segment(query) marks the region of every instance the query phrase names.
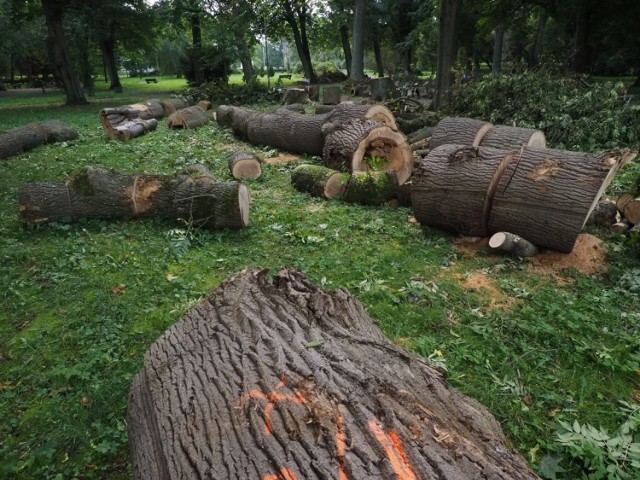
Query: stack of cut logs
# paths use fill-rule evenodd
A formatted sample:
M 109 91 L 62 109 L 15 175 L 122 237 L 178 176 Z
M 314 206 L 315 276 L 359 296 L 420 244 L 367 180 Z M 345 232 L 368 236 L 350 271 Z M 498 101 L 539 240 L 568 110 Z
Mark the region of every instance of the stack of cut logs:
M 640 233 L 640 200 L 639 196 L 629 192 L 622 193 L 615 201 L 608 198 L 603 199 L 599 202 L 589 218 L 589 223 L 609 228 L 613 232 L 622 234 L 636 232 Z

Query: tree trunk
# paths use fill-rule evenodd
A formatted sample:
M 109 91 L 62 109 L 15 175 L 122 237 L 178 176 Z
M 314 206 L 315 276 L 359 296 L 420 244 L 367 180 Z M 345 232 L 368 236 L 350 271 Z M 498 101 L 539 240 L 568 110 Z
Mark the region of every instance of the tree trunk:
M 97 167 L 86 167 L 66 181 L 33 182 L 21 185 L 19 193 L 20 217 L 22 222 L 37 224 L 49 222 L 64 222 L 75 221 L 85 218 L 99 219 L 118 218 L 160 218 L 174 220 L 183 219 L 205 228 L 240 228 L 248 225 L 249 194 L 245 185 L 234 182 L 216 182 L 203 166 L 172 176 L 165 176 L 141 174 L 125 174 Z
M 399 186 L 397 176 L 395 170 L 376 170 L 365 172 L 354 172 L 349 179 L 343 201 L 375 206 L 384 204 L 392 200 L 397 199 Z
M 251 53 L 246 40 L 243 33 L 239 28 L 235 32 L 235 41 L 242 67 L 243 73 L 243 78 L 246 83 L 250 82 L 254 76 L 254 72 L 251 57 Z
M 0 132 L 0 159 L 4 159 L 19 154 L 46 143 L 51 143 L 65 141 L 69 141 L 78 138 L 78 134 L 76 130 L 57 120 L 49 120 L 51 121 L 36 122 L 20 127 L 8 130 L 4 132 Z
M 230 171 L 234 179 L 238 180 L 259 178 L 262 172 L 261 168 L 262 160 L 258 155 L 245 151 L 237 151 L 229 157 L 228 164 Z
M 371 93 L 371 97 L 373 101 L 385 101 L 392 93 L 395 89 L 392 78 L 390 77 L 384 77 L 380 78 L 374 78 L 370 80 L 369 84 Z
M 298 190 L 302 192 L 308 193 L 313 196 L 328 199 L 339 198 L 343 197 L 347 183 L 345 174 L 326 167 L 315 165 L 300 165 L 293 170 L 291 174 L 291 184 Z
M 546 146 L 546 138 L 542 131 L 533 129 L 507 126 L 493 126 L 484 136 L 481 141 L 480 145 L 484 147 L 499 148 L 505 149 L 518 148 L 524 145 L 526 146 L 544 149 Z
M 436 92 L 434 102 L 434 108 L 437 110 L 441 109 L 448 101 L 448 92 L 451 82 L 452 76 L 451 69 L 454 63 L 457 51 L 456 34 L 459 12 L 460 12 L 462 0 L 441 0 L 441 11 L 439 25 L 438 57 L 436 77 Z
M 509 151 L 487 148 L 463 147 L 456 145 L 443 145 L 430 151 L 420 162 L 412 178 L 412 205 L 415 216 L 420 224 L 452 231 L 466 235 L 483 237 L 488 235 L 487 221 L 496 184 L 514 154 Z
M 626 151 L 613 150 L 599 154 L 581 153 L 549 149 L 545 150 L 523 147 L 515 156 L 500 179 L 493 201 L 488 225 L 490 232 L 508 231 L 525 238 L 537 245 L 563 252 L 571 252 L 578 235 L 607 187 L 621 166 L 635 156 Z
M 201 13 L 201 9 L 197 1 L 190 0 L 189 6 L 190 10 L 189 15 L 192 37 L 192 47 L 191 62 L 194 75 L 194 82 L 197 87 L 205 83 L 204 70 L 203 72 L 202 45 Z
M 155 129 L 158 123 L 155 118 L 140 118 L 141 111 L 137 109 L 126 106 L 125 107 L 107 108 L 100 110 L 99 115 L 102 126 L 110 139 L 115 140 L 127 140 L 135 138 Z
M 55 0 L 41 0 L 41 2 L 47 25 L 50 45 L 52 50 L 54 70 L 57 79 L 62 83 L 66 96 L 66 103 L 69 105 L 83 105 L 87 103 L 79 78 L 73 67 L 65 37 L 63 25 L 63 18 L 64 8 L 63 3 Z
M 246 270 L 229 279 L 164 334 L 146 352 L 143 366 L 131 384 L 127 421 L 135 480 L 214 479 L 219 480 L 422 479 L 533 480 L 538 478 L 520 455 L 509 449 L 498 423 L 482 404 L 449 386 L 442 371 L 425 359 L 401 349 L 383 336 L 358 299 L 345 290 L 327 291 L 316 287 L 298 270 L 283 270 L 270 282 L 264 269 Z
M 364 38 L 365 18 L 366 0 L 355 0 L 354 26 L 353 29 L 353 52 L 351 70 L 351 79 L 356 81 L 364 79 Z
M 572 61 L 572 68 L 575 72 L 582 73 L 587 73 L 589 70 L 590 55 L 589 46 L 589 37 L 590 11 L 586 8 L 580 9 L 577 14 L 574 55 Z
M 347 72 L 348 77 L 351 78 L 351 74 L 352 56 L 351 49 L 349 41 L 349 36 L 348 27 L 346 24 L 342 24 L 339 29 L 340 33 L 341 42 L 343 50 Z
M 309 79 L 310 83 L 316 83 L 317 79 L 313 68 L 306 30 L 307 14 L 307 7 L 306 2 L 301 2 L 297 3 L 290 0 L 280 0 L 280 4 L 284 7 L 285 19 L 291 27 L 298 55 L 302 64 L 305 77 Z
M 122 92 L 122 86 L 120 82 L 117 63 L 115 54 L 116 40 L 112 37 L 100 40 L 99 43 L 109 72 L 109 76 L 111 81 L 109 89 L 118 92 Z
M 189 107 L 189 103 L 183 99 L 177 98 L 173 98 L 161 101 L 161 102 L 164 113 L 164 116 L 169 116 L 178 110 Z
M 538 25 L 534 47 L 531 54 L 531 58 L 529 63 L 530 69 L 538 65 L 543 46 L 544 36 L 546 25 L 548 18 L 548 14 L 545 12 L 541 12 L 539 18 Z
M 325 86 L 321 88 L 321 96 L 322 104 L 329 105 L 336 105 L 340 103 L 341 97 L 341 87 L 338 85 L 328 85 L 330 86 Z
M 341 124 L 326 136 L 323 152 L 323 160 L 326 166 L 337 170 L 353 172 L 367 172 L 373 170 L 396 170 L 398 184 L 403 184 L 411 175 L 413 168 L 413 156 L 405 136 L 401 133 L 393 130 L 388 126 L 376 120 L 359 118 Z
M 191 129 L 198 128 L 205 125 L 211 121 L 212 119 L 207 113 L 198 106 L 191 106 L 177 111 L 173 113 L 167 118 L 166 123 L 167 127 L 172 129 L 181 128 L 186 128 Z
M 497 232 L 489 239 L 489 248 L 505 252 L 517 257 L 530 257 L 534 256 L 539 252 L 535 245 L 523 238 L 508 232 Z
M 492 73 L 501 73 L 502 69 L 502 58 L 504 42 L 504 24 L 498 24 L 495 30 L 495 35 L 493 55 L 492 65 L 491 69 Z
M 438 123 L 433 132 L 430 143 L 431 148 L 435 148 L 442 145 L 449 144 L 458 145 L 479 146 L 487 133 L 493 126 L 491 123 L 478 120 L 460 117 L 447 117 Z
M 379 35 L 377 27 L 372 40 L 373 46 L 374 55 L 378 77 L 380 78 L 384 77 L 384 68 L 382 58 L 380 41 Z

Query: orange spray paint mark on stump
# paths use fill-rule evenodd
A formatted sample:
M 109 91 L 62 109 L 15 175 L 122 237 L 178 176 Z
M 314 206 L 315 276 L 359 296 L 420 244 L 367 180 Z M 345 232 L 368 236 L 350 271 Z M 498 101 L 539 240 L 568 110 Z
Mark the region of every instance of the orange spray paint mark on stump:
M 399 480 L 418 480 L 408 460 L 408 458 L 401 441 L 396 432 L 392 430 L 387 434 L 377 420 L 371 420 L 369 423 L 369 428 L 383 448 L 395 474 Z
M 284 467 L 277 473 L 264 476 L 262 480 L 297 480 L 296 474 L 292 471 Z
M 336 440 L 337 452 L 339 471 L 339 480 L 348 480 L 345 467 L 345 459 L 346 447 L 344 431 L 344 425 L 343 416 L 338 416 L 336 423 L 337 427 Z

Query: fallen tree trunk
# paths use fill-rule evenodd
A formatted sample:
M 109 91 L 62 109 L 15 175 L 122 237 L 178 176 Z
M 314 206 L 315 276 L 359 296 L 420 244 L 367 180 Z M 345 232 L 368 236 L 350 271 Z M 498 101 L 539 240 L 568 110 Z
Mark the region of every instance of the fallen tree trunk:
M 128 140 L 142 135 L 156 128 L 158 123 L 155 118 L 143 119 L 139 117 L 140 110 L 126 107 L 107 108 L 100 110 L 99 116 L 102 125 L 109 138 L 113 140 Z
M 485 134 L 494 126 L 491 123 L 478 120 L 460 117 L 447 117 L 438 123 L 434 129 L 431 139 L 431 147 L 435 148 L 442 145 L 449 144 L 479 147 Z
M 198 106 L 193 106 L 191 107 L 183 108 L 169 115 L 166 122 L 168 128 L 176 129 L 179 128 L 191 129 L 198 128 L 205 125 L 211 121 L 211 117 L 202 109 Z
M 513 152 L 489 148 L 452 145 L 443 145 L 432 150 L 420 162 L 413 176 L 412 185 L 412 205 L 415 216 L 420 224 L 456 232 L 471 236 L 487 237 L 488 231 L 487 222 L 496 185 L 513 156 Z
M 526 239 L 508 232 L 497 232 L 489 239 L 489 247 L 494 250 L 502 251 L 518 257 L 530 257 L 535 256 L 538 252 L 537 247 Z
M 254 179 L 259 178 L 262 172 L 261 167 L 262 161 L 260 157 L 253 153 L 245 151 L 237 151 L 228 158 L 228 165 L 233 178 L 237 180 L 248 179 Z
M 220 480 L 420 479 L 533 480 L 538 478 L 523 458 L 508 447 L 498 423 L 484 406 L 449 386 L 443 373 L 427 360 L 404 351 L 383 336 L 358 299 L 345 290 L 326 291 L 312 285 L 299 270 L 283 270 L 270 283 L 265 270 L 254 269 L 233 276 L 159 338 L 147 351 L 141 371 L 133 379 L 126 418 L 135 480 L 213 479 Z
M 404 183 L 411 175 L 413 168 L 413 155 L 404 135 L 392 129 L 384 123 L 370 119 L 356 119 L 342 124 L 328 134 L 325 141 L 323 152 L 323 162 L 329 167 L 337 170 L 348 171 L 352 173 L 376 170 L 395 170 L 399 184 Z
M 398 192 L 399 188 L 397 176 L 395 170 L 376 170 L 378 171 L 360 172 L 356 172 L 350 176 L 344 196 L 344 201 L 352 203 L 357 203 L 365 205 L 381 205 L 398 198 Z
M 420 129 L 408 134 L 407 133 L 408 142 L 412 144 L 421 140 L 431 137 L 433 133 L 434 127 L 429 126 L 425 126 Z
M 595 154 L 523 147 L 515 156 L 500 179 L 493 201 L 488 226 L 490 232 L 508 231 L 523 237 L 537 245 L 563 252 L 571 252 L 578 235 L 607 187 L 619 169 L 636 155 L 628 151 L 616 150 Z
M 76 130 L 70 127 L 61 121 L 55 120 L 34 122 L 21 127 L 14 128 L 0 133 L 0 159 L 4 159 L 24 152 L 46 143 L 50 143 L 73 140 L 78 138 L 78 134 Z
M 542 131 L 533 129 L 498 125 L 491 128 L 483 137 L 480 145 L 484 147 L 499 148 L 505 149 L 518 148 L 522 146 L 526 146 L 543 149 L 546 148 L 546 138 Z
M 305 164 L 297 167 L 291 172 L 291 181 L 293 186 L 299 191 L 311 194 L 310 195 L 327 199 L 338 198 L 342 198 L 344 194 L 347 183 L 346 174 L 322 166 Z
M 170 115 L 180 109 L 186 108 L 191 105 L 186 100 L 178 98 L 171 98 L 173 99 L 168 99 L 161 101 L 162 109 L 163 107 L 164 116 L 168 117 Z
M 234 182 L 216 182 L 204 167 L 191 169 L 173 176 L 166 176 L 142 174 L 125 174 L 97 167 L 85 167 L 77 174 L 64 181 L 34 182 L 21 185 L 19 192 L 20 218 L 23 223 L 72 222 L 85 218 L 94 219 L 117 218 L 160 218 L 172 220 L 182 219 L 206 228 L 240 228 L 248 225 L 249 194 L 245 185 Z

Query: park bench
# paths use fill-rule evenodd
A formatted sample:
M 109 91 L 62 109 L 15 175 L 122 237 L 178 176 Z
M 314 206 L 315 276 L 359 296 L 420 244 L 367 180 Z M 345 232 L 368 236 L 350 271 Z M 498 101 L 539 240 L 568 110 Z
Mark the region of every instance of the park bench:
M 157 80 L 156 78 L 146 78 L 145 80 L 147 84 L 154 83 L 154 84 L 159 82 Z
M 289 81 L 292 77 L 292 75 L 290 74 L 280 74 L 278 78 L 281 79 L 289 79 Z

